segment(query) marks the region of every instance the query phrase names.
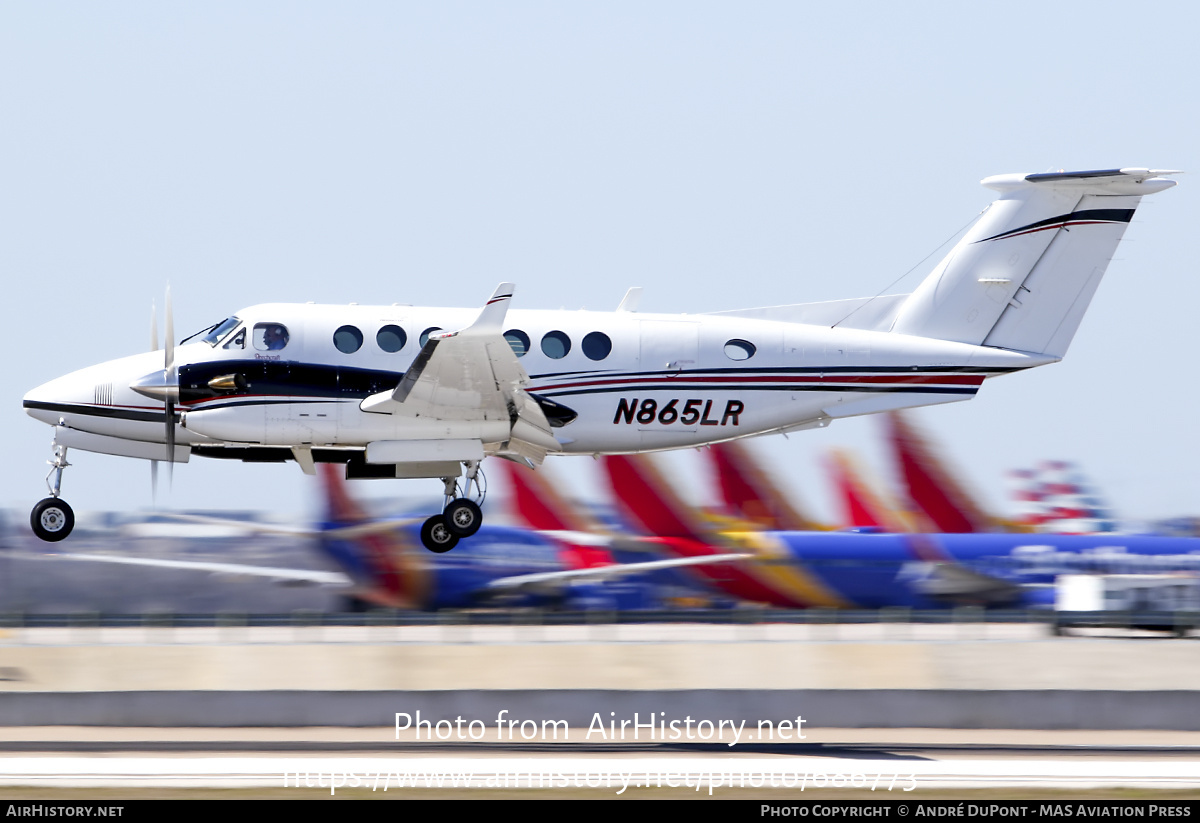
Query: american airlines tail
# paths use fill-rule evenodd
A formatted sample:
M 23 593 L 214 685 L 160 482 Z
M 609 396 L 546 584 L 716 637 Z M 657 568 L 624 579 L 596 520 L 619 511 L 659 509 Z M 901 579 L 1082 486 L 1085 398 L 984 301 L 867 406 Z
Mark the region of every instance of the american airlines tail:
M 1000 175 L 983 179 L 982 184 L 1003 193 L 899 308 L 891 328 L 892 332 L 1001 348 L 1061 358 L 1065 354 L 1105 270 L 1142 197 L 1174 186 L 1176 182 L 1159 176 L 1178 172 L 1130 168 L 1091 171 Z
M 1091 534 L 1117 531 L 1116 515 L 1085 482 L 1078 467 L 1071 463 L 1062 461 L 1044 461 L 1034 470 L 1021 470 L 1010 472 L 1010 477 L 1014 482 L 1013 497 L 1018 506 L 1017 520 L 1024 526 L 1038 532 L 1064 534 Z

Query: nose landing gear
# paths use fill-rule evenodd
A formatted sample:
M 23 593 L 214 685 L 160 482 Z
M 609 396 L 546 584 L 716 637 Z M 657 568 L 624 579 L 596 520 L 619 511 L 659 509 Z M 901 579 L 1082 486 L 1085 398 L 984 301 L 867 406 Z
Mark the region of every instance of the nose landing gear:
M 486 479 L 480 469 L 479 461 L 471 461 L 466 464 L 465 492 L 460 496 L 456 478 L 443 478 L 446 502 L 442 512 L 427 519 L 421 529 L 422 544 L 432 552 L 441 553 L 449 551 L 462 539 L 474 535 L 482 525 L 481 505 L 486 496 Z
M 35 535 L 43 541 L 56 542 L 65 539 L 72 531 L 75 521 L 73 510 L 66 502 L 59 499 L 63 470 L 70 465 L 67 461 L 67 447 L 55 445 L 54 459 L 48 462 L 53 467 L 47 476 L 46 481 L 51 496 L 40 501 L 32 510 L 30 519 L 31 527 Z

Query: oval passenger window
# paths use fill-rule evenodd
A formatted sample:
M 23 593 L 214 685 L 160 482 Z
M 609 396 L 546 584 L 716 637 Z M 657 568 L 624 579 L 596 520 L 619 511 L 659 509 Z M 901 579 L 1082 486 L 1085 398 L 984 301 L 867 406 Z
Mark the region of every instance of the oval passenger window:
M 605 334 L 597 331 L 589 333 L 583 338 L 582 347 L 585 356 L 594 361 L 604 360 L 611 352 L 612 348 L 611 339 Z
M 522 357 L 528 353 L 531 342 L 529 336 L 524 332 L 518 329 L 511 329 L 503 334 L 504 337 L 513 350 L 517 357 Z
M 568 335 L 561 331 L 556 330 L 549 332 L 543 336 L 541 343 L 541 348 L 544 354 L 553 359 L 560 359 L 566 356 L 569 352 L 571 348 L 571 341 Z
M 394 353 L 400 351 L 405 345 L 407 341 L 407 336 L 403 329 L 396 325 L 386 325 L 379 330 L 376 337 L 377 343 L 381 350 L 388 353 Z
M 742 361 L 747 360 L 754 356 L 756 348 L 753 344 L 745 340 L 739 339 L 731 339 L 725 344 L 724 349 L 726 356 L 735 361 Z
M 361 347 L 364 339 L 361 331 L 357 328 L 351 325 L 346 325 L 339 328 L 334 332 L 333 339 L 334 345 L 339 351 L 349 354 L 358 351 Z

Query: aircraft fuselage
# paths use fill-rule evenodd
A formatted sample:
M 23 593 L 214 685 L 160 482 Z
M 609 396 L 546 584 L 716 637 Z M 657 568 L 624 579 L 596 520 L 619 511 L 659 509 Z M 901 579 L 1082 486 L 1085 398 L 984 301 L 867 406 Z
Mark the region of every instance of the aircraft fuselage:
M 554 431 L 563 453 L 621 453 L 685 447 L 773 431 L 822 426 L 839 417 L 967 399 L 974 395 L 985 377 L 1046 363 L 1046 358 L 999 349 L 885 333 L 703 315 L 646 315 L 627 312 L 512 311 L 507 316 L 508 338 L 520 352 L 520 362 L 530 376 L 529 393 L 569 408 L 579 416 Z M 463 309 L 268 304 L 246 308 L 218 339 L 177 346 L 180 424 L 175 433 L 179 446 L 298 446 L 364 448 L 370 443 L 413 437 L 412 420 L 362 410 L 363 399 L 395 388 L 420 349 L 420 336 L 429 329 L 452 330 L 469 325 L 475 312 Z M 51 425 L 136 443 L 164 443 L 164 407 L 131 387 L 162 368 L 162 354 L 150 352 L 86 368 L 41 386 L 25 396 L 27 413 Z M 286 328 L 287 344 L 275 351 L 256 347 L 256 329 L 273 326 Z

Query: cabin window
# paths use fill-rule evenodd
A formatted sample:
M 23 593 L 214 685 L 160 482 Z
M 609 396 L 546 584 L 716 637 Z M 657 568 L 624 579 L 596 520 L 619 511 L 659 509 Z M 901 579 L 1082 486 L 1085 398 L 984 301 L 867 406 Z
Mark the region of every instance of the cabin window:
M 442 331 L 442 327 L 429 327 L 422 332 L 419 338 L 419 345 L 423 348 L 428 341 L 431 334 Z
M 386 325 L 379 330 L 376 337 L 377 343 L 380 349 L 388 353 L 392 353 L 399 352 L 405 345 L 407 341 L 407 336 L 403 329 L 396 325 Z
M 364 338 L 362 333 L 357 327 L 350 325 L 345 325 L 340 327 L 334 332 L 333 341 L 336 348 L 343 353 L 350 354 L 356 352 L 361 348 Z
M 253 342 L 256 349 L 262 351 L 278 351 L 286 347 L 290 338 L 287 328 L 283 325 L 278 323 L 259 323 L 254 326 L 253 333 Z
M 510 329 L 504 333 L 504 337 L 518 358 L 528 353 L 531 343 L 529 336 L 524 332 L 518 329 Z
M 594 361 L 604 360 L 611 352 L 612 348 L 612 341 L 606 334 L 596 331 L 588 334 L 583 338 L 582 347 L 585 356 Z
M 739 339 L 731 339 L 725 343 L 724 350 L 726 356 L 735 361 L 742 361 L 750 359 L 756 352 L 756 347 L 751 343 L 745 340 Z
M 566 356 L 569 352 L 571 348 L 571 341 L 568 335 L 561 331 L 555 330 L 549 332 L 544 335 L 541 341 L 541 348 L 544 354 L 553 359 L 560 359 Z

